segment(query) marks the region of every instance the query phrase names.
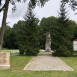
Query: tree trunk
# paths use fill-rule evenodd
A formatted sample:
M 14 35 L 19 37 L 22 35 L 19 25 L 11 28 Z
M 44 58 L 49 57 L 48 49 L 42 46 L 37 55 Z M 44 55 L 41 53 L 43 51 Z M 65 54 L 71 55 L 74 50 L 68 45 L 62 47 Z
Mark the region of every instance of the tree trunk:
M 50 32 L 46 32 L 46 39 L 45 50 L 46 51 L 48 52 L 51 51 L 51 39 Z
M 9 0 L 6 0 L 5 4 L 5 8 L 3 10 L 3 15 L 2 24 L 0 32 L 0 51 L 2 49 L 3 41 L 4 34 L 6 26 L 7 13 L 8 12 Z

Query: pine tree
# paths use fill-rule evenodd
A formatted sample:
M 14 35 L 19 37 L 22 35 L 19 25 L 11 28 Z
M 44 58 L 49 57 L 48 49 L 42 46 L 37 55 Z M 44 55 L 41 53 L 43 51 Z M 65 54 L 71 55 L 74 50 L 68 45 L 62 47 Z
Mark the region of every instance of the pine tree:
M 24 32 L 25 34 L 24 33 L 24 38 L 22 39 L 24 39 L 23 43 L 24 41 L 23 46 L 22 44 L 20 48 L 23 48 L 25 52 L 26 55 L 37 55 L 38 51 L 39 53 L 38 47 L 38 43 L 39 45 L 38 40 L 38 35 L 39 37 L 38 32 L 38 19 L 36 18 L 34 12 L 33 14 L 33 10 L 34 6 L 33 8 L 31 3 L 29 3 L 29 7 L 28 8 L 27 13 L 24 18 L 25 20 Z M 22 52 L 22 50 L 20 50 L 20 55 Z
M 56 31 L 56 35 L 58 35 L 54 37 L 57 38 L 56 42 L 55 42 L 57 46 L 56 45 L 56 50 L 54 54 L 60 56 L 71 56 L 73 54 L 72 50 L 73 52 L 72 43 L 72 32 L 70 27 L 68 23 L 69 18 L 68 20 L 67 15 L 67 14 L 65 6 L 65 2 L 62 0 L 61 2 L 60 11 L 59 15 L 58 24 L 55 30 Z
M 65 4 L 64 0 L 61 1 L 61 2 L 59 15 L 59 20 L 62 24 L 64 22 L 65 23 L 69 22 L 68 21 L 67 15 L 68 11 L 66 11 L 66 6 L 65 8 L 66 2 Z

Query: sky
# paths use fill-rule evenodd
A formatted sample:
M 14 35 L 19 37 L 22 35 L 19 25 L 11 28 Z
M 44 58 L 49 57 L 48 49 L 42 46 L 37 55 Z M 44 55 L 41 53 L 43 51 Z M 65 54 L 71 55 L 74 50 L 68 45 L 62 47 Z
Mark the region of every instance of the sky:
M 40 20 L 44 17 L 46 17 L 53 16 L 58 17 L 58 13 L 60 6 L 60 1 L 62 0 L 50 0 L 50 1 L 46 3 L 44 7 L 41 8 L 40 6 L 36 6 L 36 8 L 34 10 L 35 13 L 37 18 L 41 19 Z M 12 27 L 13 25 L 14 24 L 18 22 L 19 20 L 23 20 L 23 18 L 26 12 L 28 5 L 27 7 L 28 2 L 24 3 L 16 3 L 17 10 L 13 13 L 12 12 L 12 7 L 13 7 L 10 3 L 9 8 L 7 19 L 7 21 L 8 25 Z M 77 15 L 74 14 L 77 13 L 77 11 L 74 11 L 74 12 L 69 8 L 67 8 L 68 13 L 68 17 L 72 20 L 75 20 L 77 23 Z M 1 24 L 2 16 L 3 16 L 1 11 L 0 16 L 0 26 Z M 20 6 L 20 4 L 21 4 L 21 5 Z M 67 6 L 66 5 L 66 7 L 67 7 Z M 69 11 L 68 12 L 68 10 L 69 10 Z

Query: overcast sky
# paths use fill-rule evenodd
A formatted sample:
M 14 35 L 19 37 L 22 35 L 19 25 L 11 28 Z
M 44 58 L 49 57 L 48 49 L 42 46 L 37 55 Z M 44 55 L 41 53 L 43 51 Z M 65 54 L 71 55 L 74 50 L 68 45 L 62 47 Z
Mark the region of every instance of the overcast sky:
M 58 13 L 60 5 L 60 1 L 62 0 L 49 0 L 51 1 L 47 2 L 43 8 L 37 6 L 34 11 L 35 11 L 36 15 L 36 17 L 40 19 L 40 20 L 44 17 L 54 16 L 58 17 Z M 17 8 L 16 12 L 12 13 L 12 10 L 11 10 L 13 6 L 11 5 L 10 4 L 8 14 L 7 23 L 12 27 L 14 23 L 15 23 L 19 20 L 22 20 L 25 13 L 27 9 L 27 6 L 28 2 L 24 3 L 21 3 L 21 6 L 20 3 L 16 3 L 17 7 Z M 69 13 L 68 17 L 70 17 L 70 19 L 77 21 L 77 15 L 74 15 L 76 12 L 77 14 L 76 10 L 74 13 L 70 8 L 66 9 L 69 10 L 68 15 Z M 1 26 L 2 14 L 2 13 L 0 13 L 0 24 Z

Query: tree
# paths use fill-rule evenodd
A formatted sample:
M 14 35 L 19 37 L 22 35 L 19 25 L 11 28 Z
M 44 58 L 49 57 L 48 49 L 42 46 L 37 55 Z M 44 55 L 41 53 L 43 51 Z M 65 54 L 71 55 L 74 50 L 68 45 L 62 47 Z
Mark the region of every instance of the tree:
M 13 49 L 17 49 L 18 47 L 18 45 L 15 32 L 14 32 L 13 28 L 9 27 L 11 26 L 6 26 L 5 34 L 4 35 L 4 39 L 3 46 L 4 48 Z
M 55 49 L 54 55 L 61 56 L 72 56 L 73 54 L 73 49 L 72 42 L 73 36 L 73 32 L 70 26 L 69 25 L 69 21 L 68 23 L 69 19 L 67 18 L 67 14 L 65 6 L 65 2 L 63 1 L 61 1 L 60 11 L 59 16 L 60 14 L 58 21 L 57 27 L 55 28 L 55 32 L 56 36 L 54 36 L 54 41 L 53 39 L 54 43 L 54 47 L 57 47 L 53 49 Z M 57 38 L 57 39 L 56 40 L 56 38 Z
M 76 26 L 73 26 L 72 30 L 73 28 L 73 40 L 76 40 L 77 38 L 77 26 L 76 22 L 72 21 L 70 21 L 70 25 L 71 24 Z
M 25 28 L 25 34 L 23 39 L 25 38 L 25 40 L 23 42 L 25 42 L 23 43 L 24 44 L 24 46 L 22 44 L 20 48 L 22 48 L 23 47 L 24 48 L 24 52 L 26 50 L 26 55 L 37 55 L 37 53 L 40 51 L 38 50 L 38 40 L 39 38 L 38 38 L 39 35 L 38 35 L 38 19 L 35 17 L 35 14 L 33 13 L 33 8 L 31 3 L 29 3 L 29 6 L 27 11 L 27 14 L 24 16 L 24 19 L 25 19 L 25 27 L 24 28 Z M 20 50 L 20 55 L 23 52 Z M 25 44 L 24 43 L 25 43 Z
M 14 32 L 17 43 L 19 49 L 20 44 L 21 45 L 23 45 L 21 44 L 25 42 L 22 42 L 26 39 L 23 39 L 25 34 L 25 21 L 23 21 L 19 20 L 15 25 L 14 23 L 12 30 L 13 28 L 13 34 Z
M 0 50 L 1 50 L 3 43 L 3 39 L 5 30 L 6 24 L 7 12 L 8 12 L 9 0 L 6 0 L 5 3 L 4 7 L 5 6 L 3 9 L 3 17 L 2 24 L 0 32 Z
M 39 32 L 38 27 L 38 19 L 36 18 L 34 13 L 33 12 L 33 6 L 32 8 L 31 3 L 28 8 L 27 13 L 24 17 L 25 21 L 20 21 L 16 24 L 15 24 L 13 28 L 15 32 L 19 46 L 20 55 L 37 55 L 37 53 L 39 52 L 38 48 L 39 50 L 38 44 L 39 44 L 38 40 L 39 42 L 39 37 L 38 33 L 39 35 L 38 30 Z

